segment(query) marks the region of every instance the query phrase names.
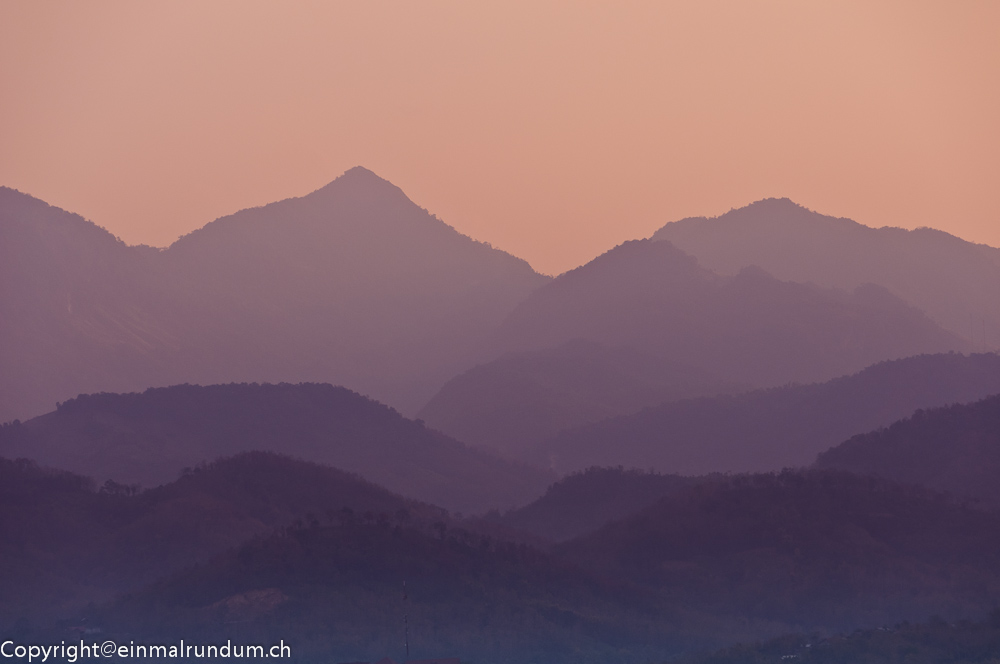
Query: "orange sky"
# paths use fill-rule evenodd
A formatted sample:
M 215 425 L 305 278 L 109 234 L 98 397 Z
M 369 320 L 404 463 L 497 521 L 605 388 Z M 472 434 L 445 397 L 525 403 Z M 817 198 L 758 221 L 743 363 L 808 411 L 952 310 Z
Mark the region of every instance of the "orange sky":
M 403 188 L 418 203 L 458 229 L 525 258 L 542 272 L 560 273 L 627 239 L 647 235 L 667 221 L 690 215 L 715 215 L 766 196 L 786 196 L 813 209 L 875 225 L 932 226 L 1000 247 L 1000 2 L 849 2 L 539 2 L 177 2 L 29 2 L 0 4 L 0 182 L 80 213 L 131 243 L 163 245 L 227 212 L 313 191 L 353 165 L 364 165 Z

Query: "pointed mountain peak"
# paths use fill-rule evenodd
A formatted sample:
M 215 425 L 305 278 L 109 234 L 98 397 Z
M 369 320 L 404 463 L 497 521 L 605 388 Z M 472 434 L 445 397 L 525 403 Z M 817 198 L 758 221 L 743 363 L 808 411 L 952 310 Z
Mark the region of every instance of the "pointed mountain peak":
M 356 166 L 348 170 L 331 182 L 314 193 L 332 193 L 367 199 L 385 198 L 409 201 L 404 192 L 397 186 L 368 169 L 361 166 Z

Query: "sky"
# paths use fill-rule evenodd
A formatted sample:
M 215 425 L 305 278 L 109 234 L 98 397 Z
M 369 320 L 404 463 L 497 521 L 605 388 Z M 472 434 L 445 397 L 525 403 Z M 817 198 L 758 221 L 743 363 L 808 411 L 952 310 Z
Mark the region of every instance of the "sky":
M 688 216 L 714 216 L 765 197 L 784 196 L 815 210 L 874 226 L 936 227 L 973 241 L 1000 246 L 1000 2 L 759 1 L 635 2 L 402 2 L 206 1 L 65 3 L 7 0 L 0 7 L 0 182 L 92 220 L 129 243 L 162 246 L 220 216 L 315 190 L 355 165 L 363 165 L 399 186 L 417 203 L 464 233 L 526 259 L 538 270 L 552 275 L 577 266 L 624 240 L 648 236 L 662 224 Z

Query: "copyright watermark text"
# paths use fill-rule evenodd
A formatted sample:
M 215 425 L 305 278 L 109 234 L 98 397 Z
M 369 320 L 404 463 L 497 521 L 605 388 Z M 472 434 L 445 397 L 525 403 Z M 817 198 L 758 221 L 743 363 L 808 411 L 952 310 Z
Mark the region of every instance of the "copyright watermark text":
M 63 660 L 71 663 L 82 659 L 115 657 L 125 659 L 156 658 L 178 659 L 183 658 L 291 658 L 291 649 L 283 640 L 273 645 L 249 644 L 235 644 L 227 640 L 225 644 L 189 644 L 182 640 L 174 644 L 119 644 L 111 640 L 89 643 L 83 640 L 68 644 L 64 641 L 59 644 L 42 645 L 38 644 L 22 644 L 7 640 L 0 643 L 0 658 L 44 663 L 50 660 Z

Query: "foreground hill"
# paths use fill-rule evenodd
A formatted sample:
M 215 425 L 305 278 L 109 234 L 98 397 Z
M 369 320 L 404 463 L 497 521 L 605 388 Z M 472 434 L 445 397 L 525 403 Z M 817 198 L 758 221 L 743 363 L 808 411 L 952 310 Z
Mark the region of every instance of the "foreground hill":
M 972 401 L 1000 392 L 1000 356 L 993 354 L 943 354 L 921 356 L 880 363 L 855 374 L 819 384 L 783 387 L 730 396 L 680 401 L 646 409 L 632 416 L 615 418 L 564 432 L 541 444 L 530 458 L 565 473 L 595 465 L 622 465 L 690 475 L 724 471 L 763 471 L 811 465 L 817 454 L 855 435 L 886 426 L 918 409 Z
M 438 508 L 399 497 L 356 476 L 337 470 L 268 453 L 252 452 L 206 464 L 167 485 L 141 492 L 110 482 L 97 491 L 91 479 L 63 471 L 44 469 L 24 460 L 0 460 L 0 576 L 5 590 L 0 599 L 0 625 L 7 631 L 21 621 L 43 625 L 52 619 L 79 618 L 79 611 L 89 603 L 103 601 L 120 592 L 134 589 L 179 569 L 195 564 L 255 537 L 268 535 L 276 528 L 316 520 L 327 523 L 346 514 L 403 515 L 414 521 L 446 520 Z
M 738 615 L 759 620 L 774 620 L 803 629 L 843 629 L 923 619 L 935 613 L 950 618 L 980 616 L 992 608 L 1000 588 L 1000 513 L 978 511 L 953 504 L 931 491 L 843 473 L 786 471 L 778 475 L 739 476 L 702 483 L 672 494 L 642 512 L 555 547 L 555 553 L 594 572 L 624 577 L 645 588 L 656 589 L 673 600 L 719 615 Z
M 100 625 L 107 636 L 171 642 L 180 637 L 210 642 L 234 634 L 251 642 L 292 642 L 301 661 L 345 661 L 401 654 L 400 634 L 408 626 L 412 654 L 427 657 L 448 655 L 481 662 L 663 662 L 679 654 L 805 630 L 836 631 L 939 614 L 950 620 L 988 612 L 1000 586 L 1000 514 L 966 509 L 928 491 L 840 473 L 813 472 L 714 479 L 675 491 L 645 510 L 543 552 L 468 531 L 445 521 L 419 524 L 394 518 L 364 520 L 350 517 L 286 528 L 87 613 L 88 623 Z
M 547 554 L 452 528 L 417 529 L 391 520 L 380 525 L 346 522 L 332 526 L 292 529 L 246 546 L 89 614 L 89 622 L 101 625 L 105 636 L 157 642 L 226 640 L 235 634 L 251 643 L 292 643 L 294 659 L 303 662 L 376 661 L 387 654 L 402 662 L 405 626 L 412 657 L 454 657 L 486 664 L 554 664 L 620 662 L 627 664 L 655 661 L 682 651 L 721 640 L 707 633 L 722 626 L 718 621 L 673 607 L 657 609 L 632 597 Z
M 1000 506 L 1000 394 L 974 403 L 918 411 L 910 417 L 872 432 L 858 435 L 819 455 L 816 464 L 819 468 L 842 469 L 861 474 L 877 475 L 901 482 L 918 484 L 958 495 L 976 497 L 995 507 Z
M 223 217 L 182 238 L 165 250 L 127 246 L 93 223 L 14 190 L 0 187 L 0 421 L 34 416 L 79 393 L 136 390 L 156 385 L 253 381 L 318 381 L 343 383 L 414 412 L 449 378 L 467 365 L 467 356 L 522 298 L 548 280 L 523 261 L 463 235 L 414 204 L 397 187 L 362 168 L 355 168 L 314 193 Z
M 535 291 L 510 314 L 496 333 L 497 348 L 505 352 L 545 349 L 579 338 L 612 346 L 627 346 L 654 356 L 706 370 L 723 379 L 761 387 L 824 380 L 849 373 L 882 360 L 959 348 L 963 343 L 953 334 L 943 331 L 922 313 L 877 286 L 862 286 L 851 293 L 778 280 L 757 269 L 747 269 L 732 278 L 716 275 L 669 243 L 644 240 L 625 243 Z
M 651 236 L 655 240 L 666 240 L 694 256 L 706 267 L 724 274 L 735 274 L 749 265 L 757 265 L 778 278 L 851 290 L 865 283 L 877 284 L 926 312 L 946 329 L 969 339 L 977 349 L 983 349 L 984 326 L 988 350 L 1000 348 L 1000 260 L 1000 249 L 974 244 L 934 229 L 869 228 L 850 220 L 818 214 L 785 199 L 766 199 L 713 218 L 690 218 L 667 224 Z
M 645 407 L 683 398 L 714 395 L 739 390 L 734 384 L 724 382 L 705 371 L 625 348 L 609 348 L 593 342 L 575 340 L 550 349 L 513 354 L 473 368 L 450 380 L 417 415 L 430 426 L 467 443 L 496 449 L 510 456 L 519 456 L 561 430 L 640 410 Z
M 396 492 L 455 510 L 472 511 L 523 504 L 541 494 L 552 478 L 549 473 L 480 452 L 405 418 L 392 409 L 343 388 L 318 384 L 282 385 L 235 384 L 202 387 L 189 385 L 150 389 L 142 393 L 84 395 L 60 404 L 57 410 L 20 424 L 0 429 L 0 456 L 31 458 L 43 464 L 125 484 L 153 486 L 175 479 L 182 470 L 217 457 L 253 450 L 274 451 L 333 466 L 359 474 Z
M 101 630 L 102 637 L 136 642 L 187 639 L 260 643 L 280 639 L 293 646 L 295 661 L 342 661 L 401 654 L 403 615 L 407 614 L 411 651 L 422 656 L 456 655 L 489 663 L 647 662 L 685 650 L 723 645 L 733 639 L 755 637 L 759 628 L 742 621 L 726 621 L 651 600 L 647 594 L 598 579 L 542 551 L 464 529 L 439 508 L 405 499 L 348 473 L 268 453 L 253 452 L 207 464 L 162 487 L 139 492 L 110 482 L 97 490 L 88 478 L 0 458 L 0 581 L 0 631 L 24 642 L 61 638 L 72 643 L 83 626 Z

